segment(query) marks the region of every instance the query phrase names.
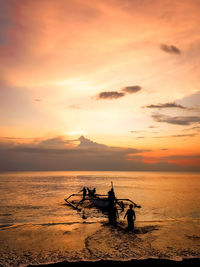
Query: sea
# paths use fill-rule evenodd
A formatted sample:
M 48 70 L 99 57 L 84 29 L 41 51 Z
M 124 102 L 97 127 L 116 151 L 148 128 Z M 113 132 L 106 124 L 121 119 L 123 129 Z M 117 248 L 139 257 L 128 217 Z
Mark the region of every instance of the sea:
M 200 173 L 137 172 L 9 172 L 0 174 L 0 266 L 26 266 L 30 264 L 40 264 L 66 261 L 94 261 L 102 259 L 109 260 L 122 260 L 156 258 L 163 259 L 181 260 L 185 258 L 200 258 Z M 91 189 L 96 188 L 96 193 L 107 195 L 112 183 L 114 188 L 115 194 L 118 199 L 130 199 L 142 207 L 135 209 L 136 218 L 134 231 L 128 231 L 127 222 L 124 216 L 128 206 L 124 211 L 119 209 L 119 217 L 117 226 L 109 225 L 107 215 L 99 210 L 86 205 L 82 206 L 80 211 L 66 205 L 65 198 L 72 194 L 77 194 L 84 186 Z M 81 196 L 74 196 L 76 198 L 81 200 Z

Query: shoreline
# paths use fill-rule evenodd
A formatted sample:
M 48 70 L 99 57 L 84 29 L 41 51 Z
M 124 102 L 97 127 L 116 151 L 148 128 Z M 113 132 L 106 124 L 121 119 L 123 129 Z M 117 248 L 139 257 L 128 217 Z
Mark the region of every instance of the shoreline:
M 3 229 L 1 232 L 8 240 L 8 244 L 19 250 L 11 248 L 10 253 L 3 252 L 1 256 L 2 260 L 0 266 L 49 267 L 58 267 L 67 266 L 71 267 L 82 266 L 96 267 L 100 264 L 114 264 L 118 266 L 148 266 L 152 264 L 155 266 L 166 266 L 170 265 L 175 266 L 200 266 L 199 237 L 191 235 L 187 239 L 188 244 L 193 244 L 193 251 L 185 246 L 180 246 L 182 238 L 179 234 L 178 238 L 175 234 L 177 230 L 177 225 L 164 224 L 138 224 L 135 232 L 127 232 L 122 226 L 114 227 L 98 223 L 90 225 L 82 224 L 77 226 L 77 224 L 69 225 L 35 225 L 16 228 Z M 173 243 L 173 247 L 167 247 L 169 242 L 164 238 L 168 233 L 168 237 Z M 28 249 L 24 251 L 24 241 Z M 23 237 L 23 242 L 19 241 Z M 13 235 L 16 238 L 13 240 Z M 175 239 L 171 238 L 175 236 Z
M 179 261 L 166 259 L 162 259 L 151 258 L 147 259 L 140 259 L 142 260 L 134 259 L 126 261 L 103 260 L 93 261 L 84 261 L 74 262 L 66 261 L 55 263 L 51 263 L 35 265 L 28 265 L 25 267 L 58 267 L 69 266 L 73 267 L 78 266 L 94 266 L 94 267 L 98 266 L 102 264 L 114 264 L 118 266 L 125 266 L 123 265 L 130 266 L 149 266 L 153 264 L 152 266 L 184 266 L 200 266 L 200 258 L 195 258 L 183 259 Z

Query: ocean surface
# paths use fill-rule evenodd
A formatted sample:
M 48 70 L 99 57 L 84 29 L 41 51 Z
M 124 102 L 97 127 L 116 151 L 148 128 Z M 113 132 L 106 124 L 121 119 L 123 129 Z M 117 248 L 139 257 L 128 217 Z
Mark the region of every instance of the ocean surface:
M 29 264 L 35 264 L 67 260 L 72 261 L 105 259 L 120 260 L 152 258 L 165 258 L 178 260 L 185 258 L 200 257 L 200 173 L 133 172 L 18 172 L 14 173 L 0 173 L 0 266 L 25 266 Z M 107 225 L 107 215 L 93 208 L 84 207 L 80 212 L 65 205 L 64 199 L 71 194 L 79 192 L 83 186 L 91 188 L 95 187 L 98 194 L 107 194 L 113 181 L 116 198 L 128 198 L 141 205 L 141 209 L 135 208 L 136 217 L 135 232 L 131 233 L 126 230 L 127 223 L 123 218 L 125 213 L 119 210 L 119 225 L 115 227 Z

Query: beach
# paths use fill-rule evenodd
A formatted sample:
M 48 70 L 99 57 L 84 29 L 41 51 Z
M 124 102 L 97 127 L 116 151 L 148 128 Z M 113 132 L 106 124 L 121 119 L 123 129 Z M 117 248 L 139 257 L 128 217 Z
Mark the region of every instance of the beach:
M 0 241 L 0 266 L 22 266 L 57 263 L 62 264 L 73 262 L 82 264 L 86 262 L 111 261 L 124 263 L 133 260 L 140 262 L 144 260 L 169 260 L 179 264 L 183 260 L 200 259 L 200 222 L 198 210 L 198 196 L 196 201 L 192 201 L 195 191 L 193 191 L 193 196 L 188 192 L 188 188 L 195 186 L 199 191 L 198 176 L 194 176 L 193 180 L 188 181 L 190 186 L 184 185 L 185 204 L 179 201 L 179 193 L 177 189 L 185 180 L 187 176 L 163 174 L 159 174 L 160 180 L 154 180 L 155 174 L 121 173 L 116 174 L 106 173 L 73 175 L 68 173 L 30 174 L 6 175 L 1 175 L 1 185 L 6 182 L 7 190 L 12 190 L 16 196 L 13 200 L 7 198 L 7 204 L 1 199 L 3 210 L 1 214 Z M 142 205 L 141 209 L 135 208 L 136 217 L 135 228 L 133 232 L 127 230 L 127 222 L 123 219 L 124 213 L 119 210 L 119 220 L 116 226 L 109 225 L 107 216 L 98 210 L 85 208 L 80 211 L 75 210 L 65 205 L 64 200 L 67 183 L 69 193 L 78 191 L 87 180 L 89 186 L 95 185 L 97 190 L 106 192 L 110 187 L 109 183 L 112 178 L 117 196 L 125 194 Z M 156 198 L 160 198 L 162 201 L 155 206 Z M 168 205 L 172 202 L 172 196 L 175 203 L 173 207 Z M 122 179 L 124 190 L 120 185 Z M 166 187 L 170 180 L 170 188 Z M 42 196 L 40 200 L 38 194 Z M 167 202 L 162 202 L 165 198 Z M 130 194 L 134 193 L 134 197 Z
M 151 266 L 149 265 L 158 266 L 199 266 L 200 261 L 199 258 L 195 258 L 193 259 L 184 259 L 181 261 L 164 260 L 154 259 L 140 260 L 120 261 L 110 261 L 102 260 L 93 262 L 89 261 L 75 262 L 66 262 L 66 261 L 58 263 L 52 264 L 48 264 L 40 265 L 40 267 L 53 267 L 72 266 L 72 267 L 79 266 L 99 266 L 103 264 L 115 264 L 115 266 Z M 35 267 L 39 265 L 37 265 L 31 265 L 27 267 Z
M 125 225 L 111 226 L 106 223 L 86 223 L 69 225 L 65 224 L 8 226 L 1 230 L 1 242 L 3 238 L 5 243 L 1 243 L 1 266 L 25 266 L 31 264 L 36 265 L 41 264 L 61 262 L 63 261 L 74 262 L 107 260 L 122 261 L 129 261 L 133 259 L 142 260 L 151 258 L 156 259 L 165 259 L 179 261 L 190 258 L 199 258 L 200 244 L 200 237 L 188 232 L 188 236 L 184 239 L 183 234 L 180 233 L 178 239 L 177 233 L 182 227 L 180 222 L 175 224 L 171 222 L 164 224 L 160 222 L 136 223 L 135 232 L 128 232 Z

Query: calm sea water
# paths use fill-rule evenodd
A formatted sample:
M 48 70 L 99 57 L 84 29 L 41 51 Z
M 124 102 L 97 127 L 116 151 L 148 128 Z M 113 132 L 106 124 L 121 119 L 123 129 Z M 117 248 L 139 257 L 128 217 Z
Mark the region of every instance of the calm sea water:
M 22 172 L 18 173 L 0 173 L 0 266 L 25 266 L 29 264 L 37 264 L 67 260 L 71 261 L 104 259 L 121 260 L 148 258 L 167 258 L 179 260 L 183 258 L 200 257 L 200 174 L 182 173 L 125 172 Z M 120 227 L 116 228 L 109 227 L 106 223 L 108 217 L 95 209 L 85 209 L 79 212 L 65 205 L 64 198 L 81 190 L 83 186 L 96 189 L 98 194 L 107 194 L 111 186 L 112 180 L 117 198 L 128 198 L 141 205 L 142 209 L 135 209 L 136 215 L 136 232 L 132 233 L 125 231 L 126 223 L 123 218 L 124 213 L 120 213 Z
M 73 193 L 77 193 L 84 186 L 91 188 L 96 187 L 97 193 L 107 194 L 112 180 L 117 198 L 129 198 L 142 206 L 142 209 L 137 209 L 137 221 L 148 221 L 184 219 L 200 219 L 200 174 L 182 173 L 161 173 L 139 172 L 26 172 L 22 173 L 6 173 L 0 174 L 0 203 L 1 207 L 0 214 L 0 225 L 24 223 L 47 223 L 72 222 L 80 220 L 80 216 L 74 210 L 67 208 L 64 204 L 64 198 Z M 96 219 L 93 213 L 87 220 Z M 104 220 L 104 216 L 98 215 L 98 220 Z

